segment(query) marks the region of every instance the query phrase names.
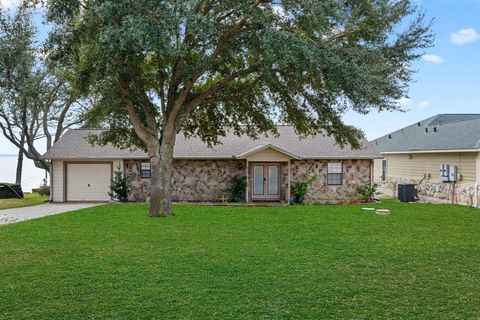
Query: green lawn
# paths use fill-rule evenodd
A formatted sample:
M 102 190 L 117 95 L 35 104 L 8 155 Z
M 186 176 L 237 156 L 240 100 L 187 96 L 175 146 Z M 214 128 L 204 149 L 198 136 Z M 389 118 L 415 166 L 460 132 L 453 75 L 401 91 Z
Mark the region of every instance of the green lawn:
M 35 193 L 34 194 L 30 193 L 24 193 L 24 198 L 22 199 L 17 199 L 13 198 L 7 199 L 0 199 L 0 210 L 5 209 L 30 206 L 41 204 L 47 201 L 48 200 L 48 196 L 41 196 Z
M 480 210 L 448 205 L 403 204 L 389 201 L 376 206 L 390 208 L 391 216 L 377 216 L 370 212 L 360 211 L 359 206 L 223 207 L 177 205 L 177 217 L 148 219 L 145 205 L 108 205 L 7 226 L 0 227 L 0 319 L 317 319 L 385 319 L 389 318 L 432 319 L 480 319 Z

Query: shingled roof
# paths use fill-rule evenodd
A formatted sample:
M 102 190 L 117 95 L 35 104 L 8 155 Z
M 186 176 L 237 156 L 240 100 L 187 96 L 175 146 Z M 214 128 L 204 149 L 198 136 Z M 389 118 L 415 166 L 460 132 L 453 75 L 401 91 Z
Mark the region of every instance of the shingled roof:
M 239 137 L 231 133 L 220 139 L 220 144 L 210 148 L 203 142 L 197 138 L 185 138 L 183 134 L 178 134 L 174 151 L 174 158 L 183 159 L 220 159 L 243 158 L 262 149 L 271 148 L 297 159 L 369 159 L 378 158 L 379 154 L 375 150 L 367 141 L 361 141 L 362 149 L 353 150 L 347 146 L 342 148 L 336 144 L 333 138 L 320 135 L 307 137 L 302 140 L 297 136 L 292 127 L 286 126 L 278 126 L 279 136 L 261 136 L 257 139 L 251 139 L 245 136 Z M 61 138 L 43 157 L 47 159 L 133 159 L 148 158 L 145 152 L 138 150 L 119 149 L 109 145 L 104 146 L 92 145 L 86 140 L 88 136 L 102 133 L 101 129 L 74 129 L 66 132 Z
M 441 150 L 475 150 L 480 149 L 480 114 L 439 114 L 391 133 L 371 141 L 371 145 L 381 153 L 432 151 Z

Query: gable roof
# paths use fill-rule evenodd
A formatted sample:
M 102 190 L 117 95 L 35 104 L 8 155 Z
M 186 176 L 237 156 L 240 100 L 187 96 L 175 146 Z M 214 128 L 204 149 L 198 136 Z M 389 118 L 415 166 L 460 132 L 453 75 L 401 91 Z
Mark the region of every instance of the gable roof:
M 281 153 L 291 158 L 297 159 L 301 158 L 297 155 L 292 153 L 284 149 L 275 146 L 269 143 L 269 144 L 257 146 L 246 152 L 237 156 L 237 158 L 241 159 L 245 159 L 252 155 L 268 149 L 271 149 Z
M 220 144 L 210 148 L 198 138 L 187 138 L 182 134 L 178 134 L 174 150 L 174 158 L 181 159 L 221 159 L 242 158 L 268 148 L 275 150 L 297 159 L 371 159 L 376 158 L 380 156 L 366 140 L 361 142 L 363 148 L 359 150 L 353 150 L 347 146 L 342 149 L 335 142 L 334 138 L 318 135 L 299 139 L 291 126 L 278 126 L 279 136 L 260 136 L 255 140 L 244 136 L 240 137 L 230 133 L 220 139 Z M 134 159 L 147 158 L 146 153 L 140 150 L 118 149 L 109 144 L 105 146 L 91 145 L 87 140 L 88 136 L 102 133 L 100 129 L 73 129 L 66 132 L 47 152 L 43 157 L 48 159 Z
M 439 114 L 371 141 L 372 146 L 381 153 L 434 151 L 443 150 L 472 150 L 480 149 L 480 114 Z

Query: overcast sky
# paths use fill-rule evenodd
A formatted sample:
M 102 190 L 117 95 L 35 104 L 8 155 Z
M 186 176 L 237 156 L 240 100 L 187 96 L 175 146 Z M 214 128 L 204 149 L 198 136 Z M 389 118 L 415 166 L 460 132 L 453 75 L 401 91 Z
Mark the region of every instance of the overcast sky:
M 362 129 L 370 140 L 439 113 L 480 113 L 480 0 L 414 0 L 419 6 L 425 10 L 428 19 L 435 18 L 433 30 L 436 35 L 435 46 L 429 50 L 422 59 L 414 64 L 414 68 L 418 71 L 415 76 L 415 82 L 411 86 L 408 97 L 403 98 L 400 102 L 404 108 L 408 110 L 406 113 L 374 112 L 366 116 L 350 112 L 343 117 L 345 121 Z M 4 137 L 0 135 L 0 154 L 13 154 L 17 151 Z M 15 4 L 15 0 L 0 0 L 2 6 L 11 6 Z M 45 29 L 39 24 L 40 31 L 45 35 Z

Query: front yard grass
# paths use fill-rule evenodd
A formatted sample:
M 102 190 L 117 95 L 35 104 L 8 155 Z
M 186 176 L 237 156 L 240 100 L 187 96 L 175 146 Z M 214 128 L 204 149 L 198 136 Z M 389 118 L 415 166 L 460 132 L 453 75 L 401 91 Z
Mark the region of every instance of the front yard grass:
M 48 199 L 48 196 L 40 196 L 39 194 L 35 193 L 24 193 L 24 198 L 22 199 L 11 198 L 7 199 L 0 199 L 0 210 L 5 209 L 21 207 L 32 206 L 41 204 L 45 203 Z
M 0 319 L 348 319 L 480 319 L 480 211 L 466 207 L 442 205 L 403 204 L 388 200 L 374 206 L 391 209 L 391 216 L 378 216 L 371 212 L 361 211 L 359 205 L 335 206 L 238 207 L 176 205 L 176 217 L 151 219 L 146 216 L 147 208 L 144 204 L 107 205 L 6 226 L 0 228 Z

